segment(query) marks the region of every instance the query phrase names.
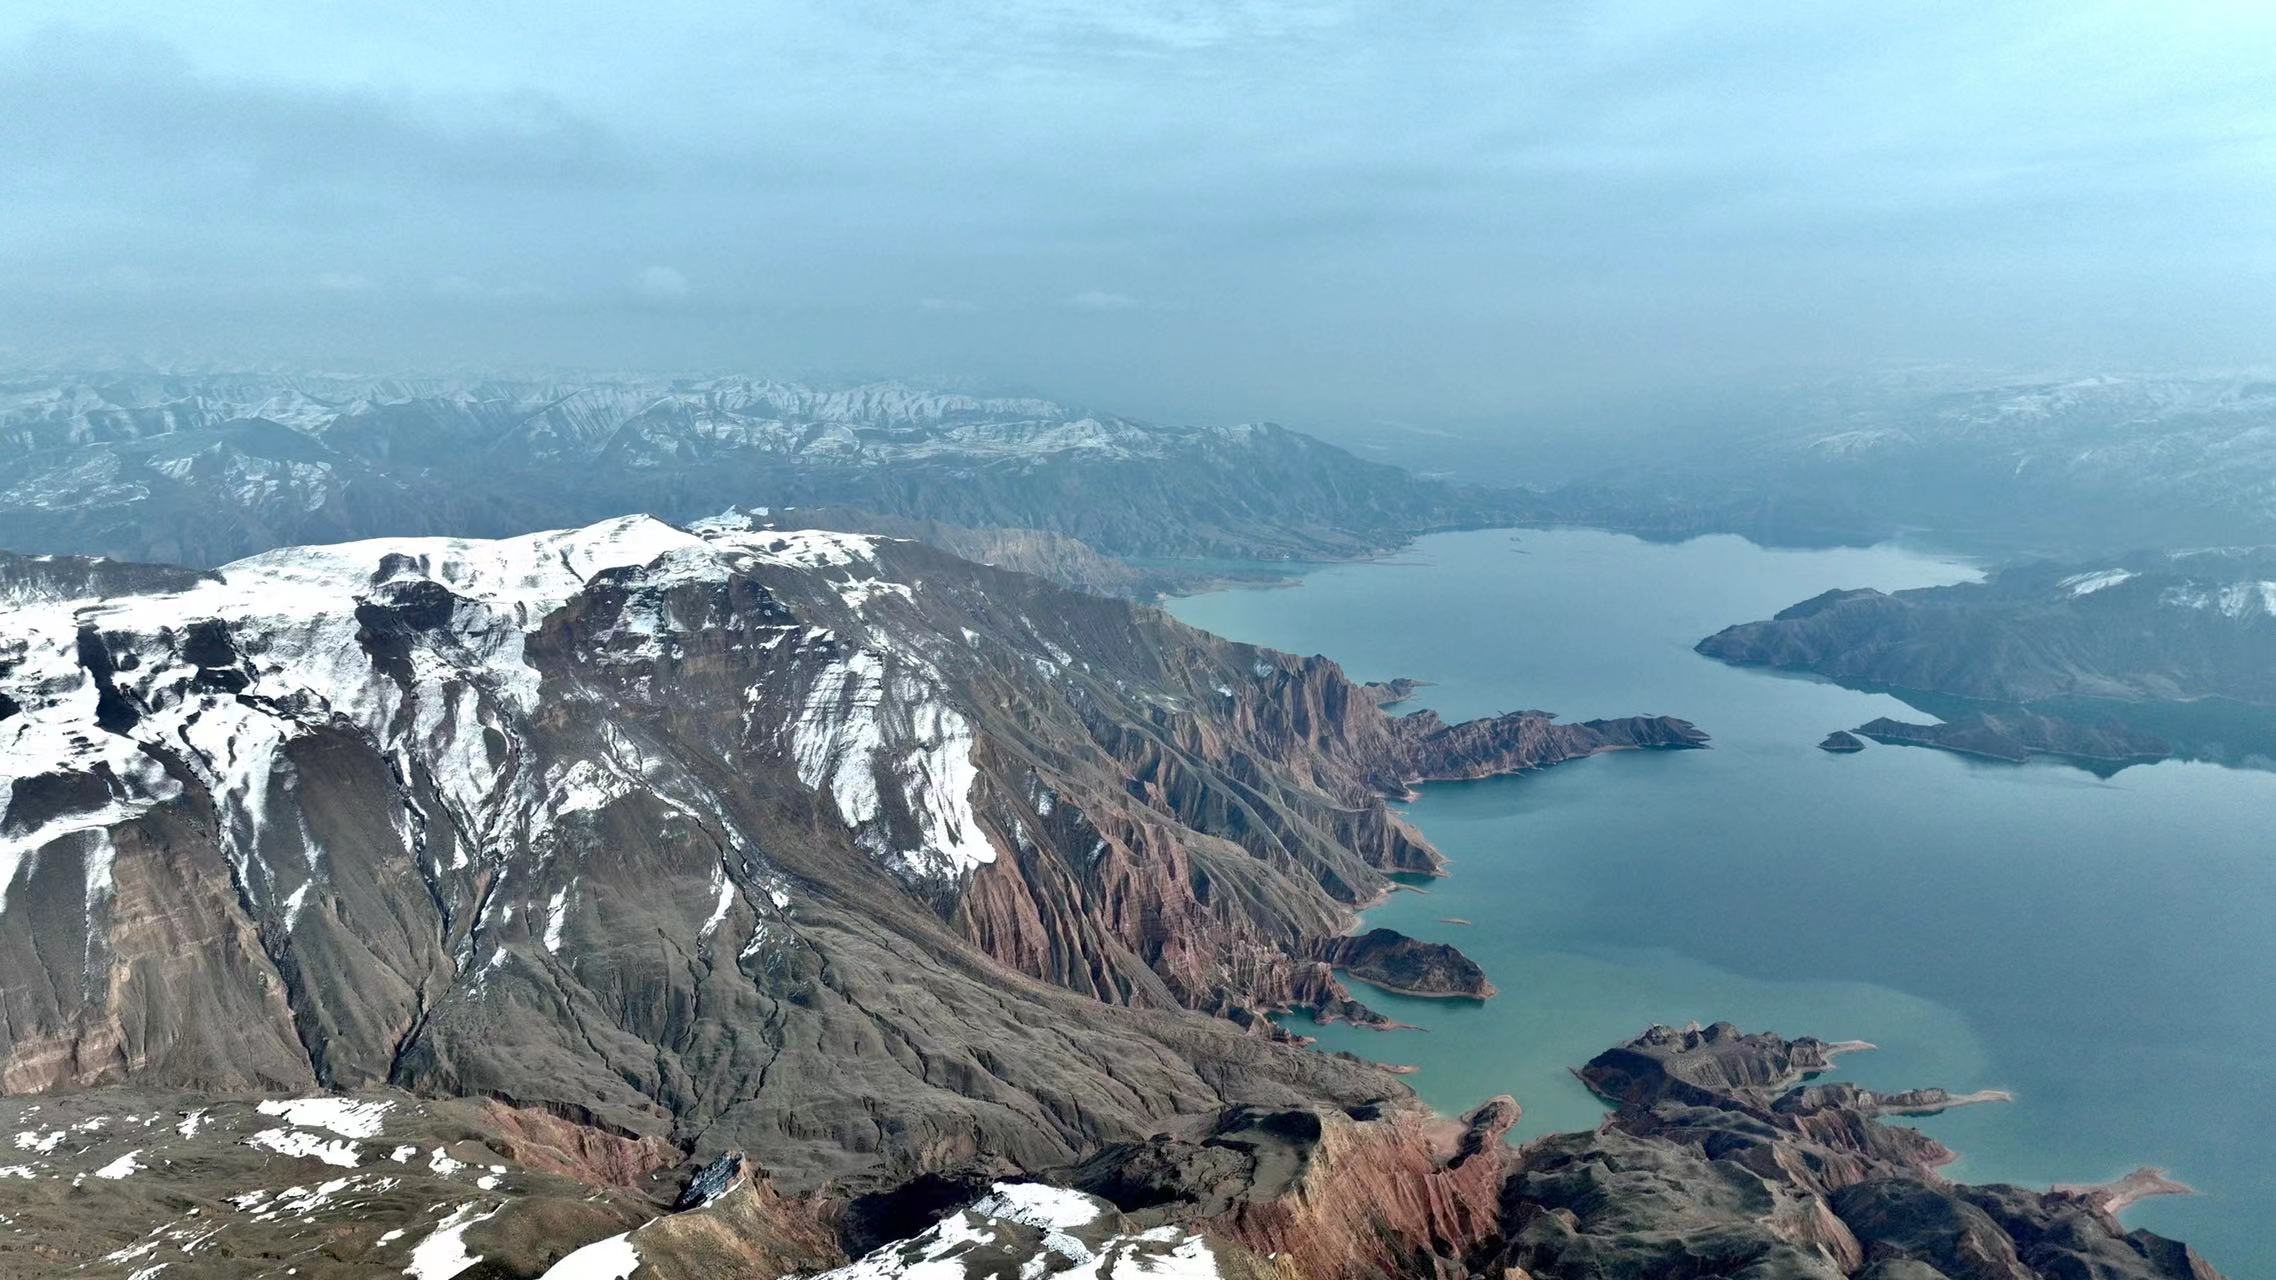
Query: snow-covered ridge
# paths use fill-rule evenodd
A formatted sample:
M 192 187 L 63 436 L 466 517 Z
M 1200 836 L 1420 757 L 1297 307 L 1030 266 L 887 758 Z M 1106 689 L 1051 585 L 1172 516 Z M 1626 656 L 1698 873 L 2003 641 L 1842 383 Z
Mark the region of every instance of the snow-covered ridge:
M 2162 603 L 2176 607 L 2215 612 L 2232 620 L 2276 615 L 2276 580 L 2254 580 L 2219 584 L 2189 583 L 2169 588 L 2160 597 Z
M 294 784 L 284 750 L 299 735 L 345 724 L 435 781 L 457 829 L 506 858 L 540 843 L 548 825 L 639 790 L 697 812 L 700 799 L 673 796 L 635 744 L 614 742 L 587 760 L 525 760 L 518 726 L 539 709 L 543 677 L 526 653 L 530 635 L 605 572 L 633 570 L 633 594 L 606 640 L 620 648 L 605 661 L 669 652 L 685 631 L 664 601 L 670 588 L 754 571 L 789 571 L 862 621 L 879 617 L 891 601 L 912 599 L 919 584 L 887 580 L 877 565 L 880 539 L 834 532 L 769 530 L 727 518 L 686 530 L 643 515 L 508 539 L 394 538 L 264 552 L 173 588 L 105 597 L 26 590 L 0 602 L 0 913 L 18 873 L 42 848 L 73 839 L 86 866 L 90 918 L 109 891 L 107 829 L 181 793 L 154 752 L 181 762 L 215 798 L 226 850 L 255 901 L 282 909 L 288 932 L 323 873 L 321 849 L 307 841 L 302 867 L 263 856 L 280 795 Z M 753 707 L 751 731 L 832 801 L 866 846 L 913 875 L 960 874 L 995 857 L 970 807 L 972 731 L 913 648 L 877 632 L 874 651 L 810 628 L 820 648 L 780 628 L 770 641 L 805 678 L 804 704 L 776 711 Z M 381 661 L 361 609 L 442 611 L 390 666 Z M 887 838 L 882 794 L 889 790 L 926 833 L 913 848 Z M 546 934 L 553 951 L 577 896 L 555 893 Z
M 388 430 L 393 420 L 432 411 L 454 420 L 474 448 L 510 441 L 529 456 L 569 459 L 607 455 L 637 466 L 684 461 L 722 450 L 864 462 L 962 455 L 977 457 L 1077 453 L 1152 457 L 1173 441 L 1216 435 L 1235 438 L 1248 429 L 1165 428 L 1079 410 L 1037 397 L 982 397 L 885 381 L 833 390 L 746 376 L 701 380 L 627 379 L 586 382 L 247 376 L 0 382 L 0 456 L 36 450 L 141 440 L 244 423 L 266 423 L 355 451 L 359 434 Z M 164 464 L 187 469 L 195 463 L 184 455 Z M 277 483 L 308 482 L 312 476 L 279 477 Z
M 2069 575 L 2056 584 L 2074 597 L 2084 596 L 2121 584 L 2138 576 L 2134 571 L 2115 568 Z

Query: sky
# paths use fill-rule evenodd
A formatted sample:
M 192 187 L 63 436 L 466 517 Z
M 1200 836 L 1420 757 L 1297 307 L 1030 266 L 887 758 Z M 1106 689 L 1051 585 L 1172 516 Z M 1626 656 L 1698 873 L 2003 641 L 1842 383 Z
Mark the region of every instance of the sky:
M 1088 3 L 689 3 L 11 0 L 0 15 L 0 343 L 19 358 L 137 356 L 367 369 L 549 366 L 921 378 L 1048 394 L 1154 416 L 1322 424 L 1460 422 L 1803 369 L 1924 361 L 2097 370 L 2264 365 L 2276 326 L 2276 3 L 1717 2 Z

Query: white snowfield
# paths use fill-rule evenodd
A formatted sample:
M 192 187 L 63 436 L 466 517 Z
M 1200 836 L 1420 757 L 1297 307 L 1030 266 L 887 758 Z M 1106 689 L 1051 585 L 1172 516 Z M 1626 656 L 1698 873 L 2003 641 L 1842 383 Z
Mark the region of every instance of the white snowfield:
M 2072 575 L 2061 579 L 2057 586 L 2066 589 L 2072 597 L 2088 595 L 2131 580 L 2137 576 L 2133 571 L 2115 568 Z
M 603 1239 L 584 1246 L 565 1256 L 545 1272 L 541 1280 L 626 1280 L 640 1264 L 640 1254 L 631 1239 L 631 1232 Z
M 1113 1230 L 1114 1212 L 1108 1203 L 1083 1193 L 1038 1183 L 999 1182 L 977 1203 L 943 1219 L 919 1236 L 881 1246 L 852 1264 L 815 1276 L 810 1280 L 962 1280 L 974 1274 L 996 1274 L 1008 1251 L 1026 1253 L 1016 1259 L 1022 1277 L 1056 1277 L 1062 1280 L 1216 1280 L 1221 1271 L 1206 1239 L 1171 1225 L 1139 1231 Z
M 274 912 L 288 932 L 324 901 L 325 854 L 311 835 L 268 831 L 296 780 L 285 750 L 298 736 L 348 725 L 406 773 L 412 763 L 432 779 L 463 842 L 450 871 L 466 868 L 469 844 L 502 867 L 542 868 L 556 824 L 639 792 L 690 815 L 725 822 L 718 805 L 612 727 L 587 759 L 528 758 L 516 729 L 539 708 L 541 675 L 525 653 L 526 640 L 602 571 L 632 569 L 627 600 L 599 662 L 672 652 L 682 631 L 664 591 L 741 572 L 793 572 L 837 598 L 859 623 L 852 634 L 784 627 L 765 646 L 807 663 L 800 706 L 763 705 L 752 689 L 746 749 L 773 754 L 832 805 L 863 848 L 911 878 L 961 876 L 997 856 L 972 807 L 973 734 L 966 716 L 948 701 L 921 642 L 896 636 L 891 621 L 923 585 L 888 581 L 876 563 L 880 539 L 832 532 L 768 530 L 737 514 L 683 529 L 643 515 L 508 539 L 397 538 L 272 551 L 233 563 L 183 589 L 97 598 L 18 588 L 0 599 L 0 692 L 21 708 L 0 719 L 0 919 L 19 874 L 31 874 L 44 850 L 70 850 L 84 867 L 89 920 L 111 894 L 109 829 L 182 794 L 154 751 L 180 762 L 215 798 L 225 850 L 258 910 Z M 359 604 L 412 605 L 438 585 L 455 598 L 443 635 L 410 646 L 407 678 L 380 669 L 360 638 Z M 574 937 L 580 897 L 566 877 L 549 884 L 528 874 L 484 906 L 484 926 L 538 919 L 548 952 Z M 186 629 L 211 620 L 225 628 L 242 691 L 220 690 L 183 654 Z M 99 634 L 139 719 L 122 730 L 97 724 L 100 685 L 81 650 L 86 634 Z M 785 893 L 744 867 L 745 899 L 763 916 L 787 906 Z M 78 783 L 75 803 L 59 803 L 55 786 L 19 804 L 24 783 L 47 774 Z M 885 796 L 891 795 L 922 833 L 912 845 L 888 837 Z M 407 841 L 431 819 L 407 798 L 395 822 Z M 718 920 L 735 894 L 724 873 L 703 907 Z

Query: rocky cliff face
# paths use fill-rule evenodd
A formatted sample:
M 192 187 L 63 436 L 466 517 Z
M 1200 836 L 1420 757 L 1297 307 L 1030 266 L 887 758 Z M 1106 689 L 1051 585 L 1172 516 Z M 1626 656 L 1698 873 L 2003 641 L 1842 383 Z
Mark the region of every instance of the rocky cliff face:
M 1688 1274 L 1799 1277 L 1996 1277 L 2005 1280 L 2081 1275 L 2206 1280 L 2217 1273 L 2186 1247 L 2144 1231 L 2126 1231 L 2093 1196 L 2006 1186 L 1970 1187 L 1947 1183 L 1933 1173 L 1952 1154 L 1915 1130 L 1878 1123 L 1885 1101 L 1863 1091 L 1805 1086 L 1804 1077 L 1831 1067 L 1833 1052 L 1858 1046 L 1748 1034 L 1720 1023 L 1706 1028 L 1656 1028 L 1592 1061 L 1579 1074 L 1617 1108 L 1599 1131 L 1550 1139 L 1530 1148 L 1504 1189 L 1507 1262 L 1535 1276 L 1651 1277 Z

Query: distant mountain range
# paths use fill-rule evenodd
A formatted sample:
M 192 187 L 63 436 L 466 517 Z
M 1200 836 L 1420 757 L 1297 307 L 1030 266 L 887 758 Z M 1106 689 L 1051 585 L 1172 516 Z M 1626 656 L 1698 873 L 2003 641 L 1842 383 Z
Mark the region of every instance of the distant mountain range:
M 640 512 L 686 521 L 736 506 L 752 510 L 818 506 L 955 530 L 1019 529 L 1072 538 L 1112 557 L 1334 559 L 1389 548 L 1427 530 L 1507 522 L 1522 508 L 1522 495 L 1421 479 L 1273 424 L 1177 428 L 1073 409 L 1046 400 L 972 397 L 887 384 L 828 390 L 760 379 L 556 381 L 369 379 L 325 375 L 138 375 L 20 378 L 0 383 L 0 543 L 15 552 L 97 554 L 132 560 L 214 565 L 278 546 L 400 535 L 506 536 Z
M 2068 557 L 2212 545 L 2276 544 L 2276 379 L 2164 377 L 2008 379 L 1933 370 L 1768 389 L 1727 414 L 1740 424 L 1685 434 L 1678 423 L 1663 431 L 1627 434 L 1606 449 L 1619 454 L 1590 479 L 1555 493 L 1553 506 L 1564 519 L 1670 537 L 1724 530 L 1779 544 L 1872 541 L 1912 531 L 2006 558 L 2029 553 Z

